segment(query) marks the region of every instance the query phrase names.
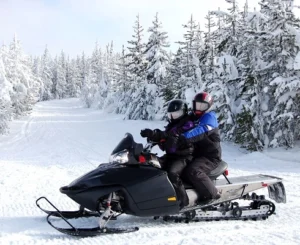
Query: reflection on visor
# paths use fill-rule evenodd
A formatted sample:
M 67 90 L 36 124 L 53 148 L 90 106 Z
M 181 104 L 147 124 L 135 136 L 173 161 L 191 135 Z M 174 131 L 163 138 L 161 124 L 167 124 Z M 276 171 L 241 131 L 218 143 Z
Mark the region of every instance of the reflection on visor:
M 204 111 L 208 109 L 209 108 L 209 104 L 208 103 L 196 102 L 195 105 L 196 108 L 195 109 L 199 111 Z
M 183 110 L 179 110 L 181 111 L 169 112 L 167 114 L 169 119 L 177 119 L 183 115 Z

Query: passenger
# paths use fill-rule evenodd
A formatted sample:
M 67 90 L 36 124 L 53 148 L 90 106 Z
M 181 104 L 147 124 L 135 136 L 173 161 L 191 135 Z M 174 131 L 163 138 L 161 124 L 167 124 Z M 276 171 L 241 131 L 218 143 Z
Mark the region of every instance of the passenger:
M 193 122 L 195 126 L 194 128 L 184 133 L 178 137 L 177 147 L 183 147 L 191 144 L 192 143 L 194 147 L 193 156 L 193 160 L 187 166 L 182 174 L 183 180 L 193 185 L 197 192 L 199 197 L 198 202 L 207 201 L 220 198 L 220 195 L 211 179 L 207 175 L 221 163 L 221 152 L 220 137 L 217 118 L 215 112 L 211 111 L 210 110 L 213 103 L 213 99 L 211 95 L 205 92 L 202 92 L 195 95 L 193 102 L 193 115 L 194 119 Z

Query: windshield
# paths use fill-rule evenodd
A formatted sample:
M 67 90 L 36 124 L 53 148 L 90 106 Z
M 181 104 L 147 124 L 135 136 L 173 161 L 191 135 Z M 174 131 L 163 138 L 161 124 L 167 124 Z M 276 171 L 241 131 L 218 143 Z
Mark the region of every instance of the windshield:
M 126 133 L 124 137 L 115 148 L 111 154 L 114 154 L 121 151 L 126 149 L 127 150 L 132 149 L 134 147 L 135 143 L 133 137 L 130 133 Z

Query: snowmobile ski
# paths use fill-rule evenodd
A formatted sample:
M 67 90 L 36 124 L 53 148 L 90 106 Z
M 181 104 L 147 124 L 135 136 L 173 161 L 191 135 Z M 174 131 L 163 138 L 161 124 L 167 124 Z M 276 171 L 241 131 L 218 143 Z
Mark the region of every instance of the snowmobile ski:
M 79 218 L 86 217 L 99 217 L 99 213 L 97 212 L 93 212 L 86 210 L 82 207 L 80 207 L 80 209 L 76 211 L 60 211 L 44 196 L 37 199 L 36 202 L 37 207 L 44 212 L 49 215 L 51 214 L 51 216 L 60 217 L 62 216 L 67 219 Z M 39 201 L 41 200 L 43 199 L 49 203 L 56 211 L 52 211 L 44 209 L 40 206 Z
M 110 234 L 127 233 L 137 231 L 140 229 L 138 227 L 128 228 L 112 228 L 106 227 L 102 228 L 98 227 L 90 228 L 75 228 L 68 220 L 61 217 L 67 223 L 68 223 L 71 228 L 63 228 L 55 226 L 50 220 L 50 217 L 55 215 L 52 214 L 47 215 L 47 220 L 48 224 L 58 231 L 65 234 L 73 236 L 84 237 L 98 236 L 99 235 Z
M 138 227 L 128 228 L 111 228 L 106 226 L 109 220 L 116 220 L 115 212 L 111 210 L 110 206 L 101 214 L 100 212 L 98 213 L 88 211 L 80 209 L 79 211 L 62 211 L 58 210 L 56 206 L 45 197 L 41 197 L 36 200 L 36 205 L 43 211 L 48 214 L 47 219 L 48 224 L 58 231 L 62 233 L 74 236 L 85 237 L 92 236 L 96 236 L 104 234 L 108 234 L 127 233 L 137 231 L 140 229 Z M 70 219 L 88 217 L 93 217 L 95 216 L 99 217 L 99 226 L 91 228 L 77 228 L 72 225 L 69 221 Z M 55 226 L 51 221 L 51 217 L 58 218 L 62 220 L 70 226 L 70 228 L 63 228 Z M 51 205 L 56 211 L 49 211 L 41 208 L 38 202 L 43 199 Z M 112 194 L 108 197 L 111 199 Z

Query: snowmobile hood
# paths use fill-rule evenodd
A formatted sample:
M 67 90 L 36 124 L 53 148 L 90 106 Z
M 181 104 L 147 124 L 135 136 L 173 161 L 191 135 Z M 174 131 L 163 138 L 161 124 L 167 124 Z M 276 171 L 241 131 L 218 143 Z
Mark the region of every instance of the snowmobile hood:
M 69 185 L 61 187 L 60 190 L 62 193 L 66 194 L 84 191 L 86 189 L 95 187 L 105 185 L 105 182 L 108 185 L 115 182 L 114 180 L 110 180 L 108 179 L 106 174 L 108 170 L 115 172 L 116 171 L 120 168 L 124 167 L 124 165 L 120 164 L 102 163 L 104 164 L 101 164 L 95 169 L 81 176 L 70 183 Z
M 68 185 L 60 188 L 60 191 L 65 194 L 73 194 L 77 193 L 93 188 L 105 187 L 110 186 L 117 185 L 126 187 L 130 185 L 153 177 L 159 174 L 164 174 L 165 172 L 161 170 L 148 165 L 134 165 L 114 164 L 107 163 L 99 165 L 96 169 L 91 171 L 76 179 Z

